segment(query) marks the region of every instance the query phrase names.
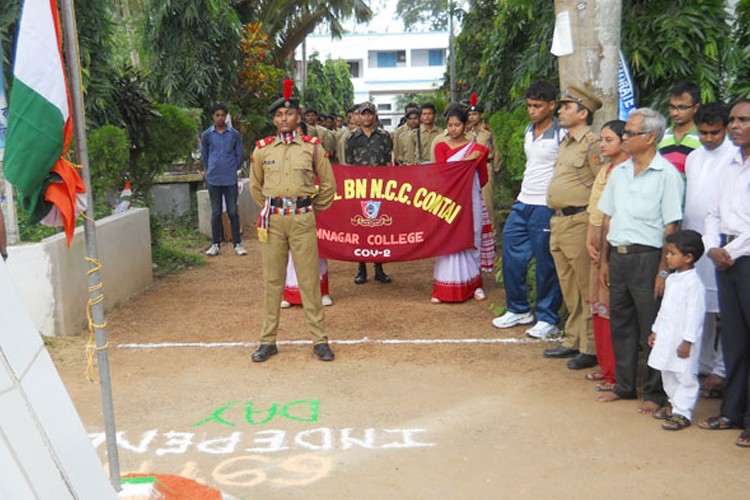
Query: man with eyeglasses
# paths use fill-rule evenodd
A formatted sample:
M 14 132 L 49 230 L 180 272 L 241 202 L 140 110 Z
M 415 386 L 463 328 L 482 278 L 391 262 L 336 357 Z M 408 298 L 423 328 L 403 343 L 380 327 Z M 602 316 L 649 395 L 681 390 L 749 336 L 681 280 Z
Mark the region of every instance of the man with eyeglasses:
M 567 128 L 568 133 L 560 142 L 557 159 L 547 191 L 547 205 L 553 212 L 550 222 L 550 248 L 559 280 L 562 296 L 569 313 L 565 328 L 565 339 L 560 347 L 543 351 L 544 358 L 571 358 L 566 365 L 570 369 L 577 370 L 595 367 L 597 362 L 591 314 L 588 303 L 589 291 L 590 258 L 586 249 L 588 222 L 587 206 L 595 177 L 602 165 L 597 138 L 591 129 L 595 110 L 601 109 L 602 101 L 588 89 L 572 85 L 564 92 L 559 100 L 561 106 L 558 112 L 560 126 Z
M 663 241 L 665 236 L 675 231 L 682 216 L 684 182 L 675 167 L 657 152 L 657 146 L 666 129 L 666 118 L 650 108 L 638 108 L 629 115 L 623 135 L 623 146 L 632 157 L 612 169 L 598 207 L 605 215 L 603 226 L 604 256 L 600 271 L 600 281 L 610 289 L 611 334 L 616 363 L 615 373 L 616 385 L 611 392 L 598 398 L 600 402 L 637 398 L 637 374 L 639 348 L 645 349 L 647 357 L 650 350 L 647 340 L 656 317 L 668 274 Z M 666 399 L 659 371 L 648 366 L 643 388 L 643 400 L 638 409 L 639 413 L 652 414 L 660 410 Z
M 694 116 L 700 105 L 701 89 L 696 83 L 683 81 L 677 83 L 672 87 L 669 100 L 669 113 L 672 123 L 672 127 L 668 128 L 658 146 L 660 154 L 674 165 L 680 173 L 684 175 L 686 159 L 691 152 L 701 146 L 694 121 Z

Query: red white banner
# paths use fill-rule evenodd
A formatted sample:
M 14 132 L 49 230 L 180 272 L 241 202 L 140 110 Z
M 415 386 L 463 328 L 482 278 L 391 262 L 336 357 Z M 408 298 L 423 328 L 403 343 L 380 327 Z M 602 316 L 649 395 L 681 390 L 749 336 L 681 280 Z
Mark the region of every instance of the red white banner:
M 316 215 L 320 256 L 325 258 L 348 261 L 384 262 L 416 260 L 454 253 L 473 247 L 472 188 L 476 161 L 463 161 L 409 166 L 384 166 L 370 167 L 333 165 L 337 186 L 337 195 L 331 208 Z

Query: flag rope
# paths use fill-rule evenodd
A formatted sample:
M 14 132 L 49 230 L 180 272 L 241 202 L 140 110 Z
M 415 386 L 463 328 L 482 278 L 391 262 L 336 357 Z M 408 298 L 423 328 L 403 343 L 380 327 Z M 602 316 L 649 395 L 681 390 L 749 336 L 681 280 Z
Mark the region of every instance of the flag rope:
M 106 321 L 101 324 L 96 324 L 93 319 L 92 308 L 95 304 L 101 303 L 104 299 L 104 295 L 101 291 L 103 288 L 103 284 L 101 281 L 88 287 L 89 294 L 89 298 L 87 302 L 86 311 L 89 333 L 90 335 L 85 347 L 86 365 L 85 378 L 90 382 L 98 382 L 95 375 L 94 363 L 94 359 L 98 351 L 107 349 L 110 346 L 108 341 L 103 345 L 99 347 L 96 346 L 94 330 L 97 328 L 104 329 L 107 325 Z M 99 271 L 103 268 L 100 260 L 85 256 L 85 260 L 92 266 L 87 271 L 87 276 Z M 92 298 L 92 294 L 99 292 L 96 296 Z M 84 218 L 87 215 L 83 214 Z

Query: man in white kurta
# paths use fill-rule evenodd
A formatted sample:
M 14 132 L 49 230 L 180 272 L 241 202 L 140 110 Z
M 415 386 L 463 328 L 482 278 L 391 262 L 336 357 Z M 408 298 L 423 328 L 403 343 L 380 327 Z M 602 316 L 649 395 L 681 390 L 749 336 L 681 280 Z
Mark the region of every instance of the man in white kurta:
M 737 148 L 730 140 L 726 139 L 726 127 L 728 120 L 728 110 L 720 103 L 708 103 L 700 107 L 695 116 L 695 121 L 702 146 L 688 155 L 685 168 L 686 180 L 686 191 L 684 213 L 682 228 L 695 230 L 703 234 L 709 206 L 716 201 L 718 195 L 716 188 L 720 167 L 729 161 Z M 713 376 L 714 381 L 706 380 L 708 390 L 717 382 L 722 383 L 726 375 L 722 353 L 717 336 L 719 306 L 718 301 L 718 287 L 716 281 L 716 271 L 710 259 L 704 258 L 697 262 L 695 268 L 706 289 L 706 314 L 699 367 L 700 373 Z
M 695 268 L 688 270 L 674 273 L 668 276 L 660 309 L 652 329 L 656 337 L 655 342 L 648 359 L 648 366 L 661 371 L 663 388 L 669 399 L 673 415 L 680 415 L 690 420 L 699 394 L 698 365 L 700 347 L 699 342 L 702 334 L 705 312 L 705 294 L 703 284 Z M 684 340 L 692 344 L 689 355 L 686 359 L 678 357 L 677 352 L 678 347 Z

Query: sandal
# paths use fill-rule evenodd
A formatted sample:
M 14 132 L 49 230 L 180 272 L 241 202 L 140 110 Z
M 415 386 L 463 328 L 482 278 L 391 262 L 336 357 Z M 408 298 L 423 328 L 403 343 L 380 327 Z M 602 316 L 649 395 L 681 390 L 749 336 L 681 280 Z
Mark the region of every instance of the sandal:
M 723 430 L 738 429 L 742 427 L 736 424 L 728 418 L 723 416 L 714 416 L 716 417 L 711 417 L 699 422 L 698 426 L 702 429 L 709 430 Z
M 432 297 L 430 300 L 431 303 L 434 304 L 440 304 L 441 302 L 441 300 L 436 297 Z
M 604 380 L 604 375 L 602 371 L 594 371 L 596 372 L 589 373 L 585 375 L 585 379 L 589 381 L 599 381 Z
M 691 425 L 691 421 L 687 418 L 683 416 L 678 414 L 673 414 L 670 418 L 666 419 L 662 425 L 663 430 L 676 431 L 681 430 L 686 428 Z M 748 442 L 748 446 L 750 446 L 750 442 Z
M 671 405 L 667 404 L 658 411 L 652 414 L 653 418 L 661 420 L 668 420 L 673 417 Z
M 740 447 L 746 448 L 750 448 L 750 429 L 745 429 L 740 435 L 735 442 L 736 445 Z
M 715 387 L 710 389 L 701 389 L 699 393 L 700 397 L 707 399 L 722 399 L 723 395 L 723 390 Z
M 473 296 L 475 300 L 480 301 L 482 301 L 486 299 L 486 295 L 484 290 L 481 288 L 477 288 L 474 292 Z
M 600 392 L 609 392 L 613 391 L 617 384 L 612 382 L 604 382 L 597 384 L 595 387 L 595 391 Z

